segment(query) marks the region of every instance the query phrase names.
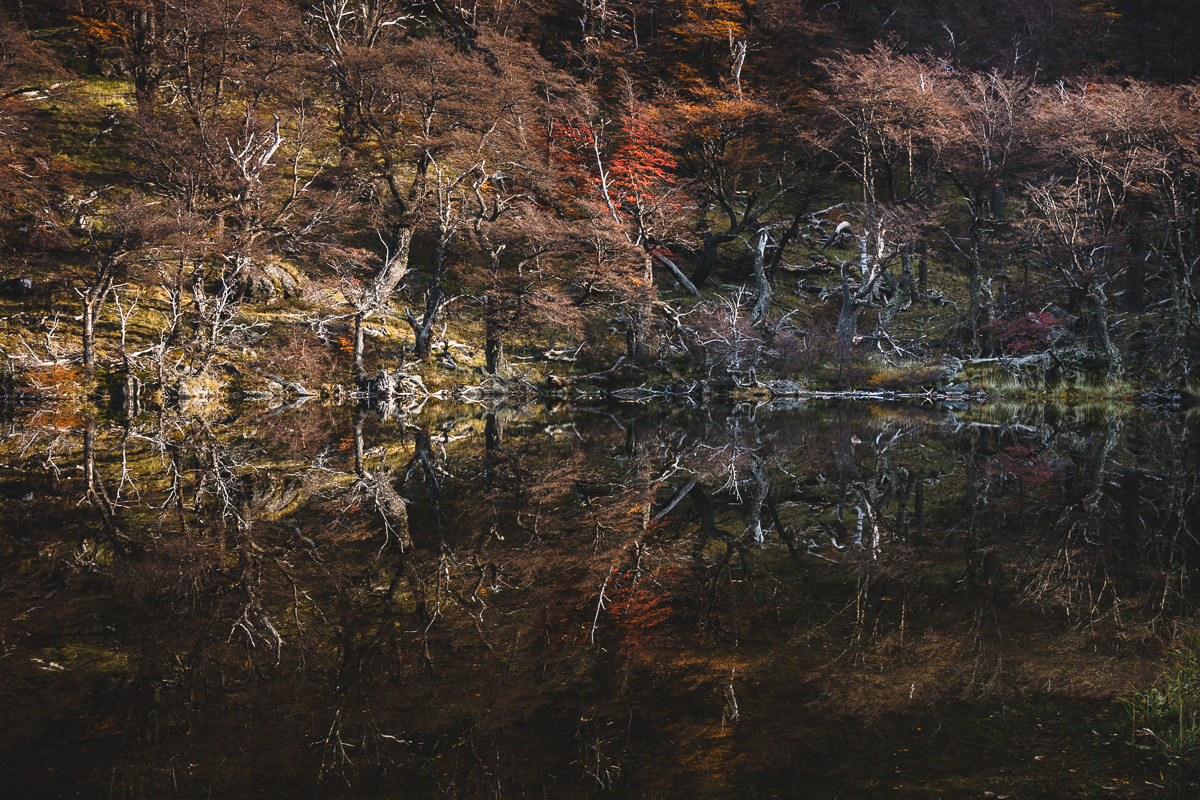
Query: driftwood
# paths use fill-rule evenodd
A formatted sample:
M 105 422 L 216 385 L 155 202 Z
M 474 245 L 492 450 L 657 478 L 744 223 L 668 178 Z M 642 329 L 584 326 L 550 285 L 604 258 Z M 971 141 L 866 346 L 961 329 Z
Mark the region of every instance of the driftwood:
M 535 356 L 512 356 L 517 360 L 527 361 L 542 360 L 551 361 L 574 362 L 578 360 L 577 355 L 581 348 L 577 348 L 573 351 L 566 348 L 558 349 L 550 348 Z
M 517 376 L 510 378 L 505 378 L 498 376 L 493 376 L 477 386 L 468 386 L 456 388 L 452 393 L 455 398 L 468 402 L 479 402 L 511 397 L 523 398 L 534 397 L 539 393 L 535 384 L 524 376 Z
M 672 511 L 684 497 L 688 495 L 698 482 L 698 478 L 693 478 L 691 481 L 678 490 L 666 506 L 660 511 L 656 515 L 652 520 L 657 522 Z
M 550 385 L 556 388 L 564 388 L 578 382 L 594 382 L 603 380 L 617 371 L 622 368 L 626 360 L 626 356 L 621 356 L 614 365 L 605 371 L 579 376 L 572 376 L 565 378 L 554 375 L 548 376 L 548 381 Z

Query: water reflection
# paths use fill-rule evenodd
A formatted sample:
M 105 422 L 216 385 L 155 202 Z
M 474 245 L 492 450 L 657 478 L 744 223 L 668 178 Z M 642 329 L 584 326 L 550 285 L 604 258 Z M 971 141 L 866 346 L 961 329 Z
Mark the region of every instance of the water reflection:
M 799 781 L 811 797 L 870 796 L 1097 793 L 1117 774 L 1153 797 L 1160 766 L 1124 743 L 1112 699 L 1155 675 L 1163 640 L 1194 611 L 1189 583 L 1197 507 L 1197 442 L 1186 420 L 1125 412 L 1083 419 L 1032 408 L 955 413 L 926 407 L 808 404 L 796 408 L 442 407 L 376 411 L 318 405 L 212 416 L 143 416 L 125 427 L 43 414 L 12 421 L 0 452 L 3 716 L 1 776 L 23 796 L 497 796 L 792 796 Z

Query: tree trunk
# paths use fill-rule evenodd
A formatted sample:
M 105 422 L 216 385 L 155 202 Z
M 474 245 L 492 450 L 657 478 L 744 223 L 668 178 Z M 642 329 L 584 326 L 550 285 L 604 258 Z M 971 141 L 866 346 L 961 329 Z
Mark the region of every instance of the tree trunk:
M 364 371 L 365 329 L 366 311 L 361 309 L 355 314 L 354 321 L 353 332 L 354 336 L 353 347 L 353 368 L 358 376 L 362 378 Z
M 647 255 L 644 263 L 643 286 L 632 300 L 628 314 L 629 320 L 627 330 L 627 354 L 630 359 L 638 363 L 643 363 L 649 360 L 651 353 L 649 338 L 651 315 L 651 308 L 646 295 L 652 286 L 653 275 L 651 257 Z
M 354 430 L 354 472 L 361 479 L 365 474 L 365 447 L 363 429 L 366 415 L 364 410 L 360 409 L 356 415 Z
M 841 267 L 842 295 L 843 303 L 836 330 L 835 339 L 838 360 L 843 360 L 847 357 L 855 339 L 857 320 L 862 308 L 855 300 L 850 288 L 846 262 L 843 260 Z
M 1083 468 L 1077 474 L 1078 485 L 1077 494 L 1089 514 L 1100 516 L 1100 502 L 1104 499 L 1107 483 L 1106 478 L 1108 468 L 1113 462 L 1112 454 L 1118 443 L 1123 424 L 1119 416 L 1109 416 L 1103 437 L 1094 434 L 1089 437 L 1084 457 Z
M 129 371 L 128 362 L 125 368 L 124 381 L 114 387 L 111 396 L 112 403 L 120 406 L 122 413 L 131 420 L 141 414 L 140 397 L 141 382 L 135 373 Z
M 414 353 L 422 360 L 427 360 L 431 358 L 432 348 L 432 327 L 435 315 L 430 313 L 429 309 L 440 307 L 441 298 L 439 289 L 435 300 L 431 301 L 427 294 L 426 312 L 420 323 L 409 317 L 409 323 L 415 333 Z M 431 287 L 430 292 L 435 292 Z
M 801 210 L 796 211 L 788 228 L 779 239 L 773 256 L 767 268 L 767 276 L 769 280 L 773 280 L 777 272 L 779 266 L 782 262 L 785 250 L 797 235 L 803 220 L 808 217 L 807 210 L 808 203 L 806 201 Z
M 890 293 L 879 312 L 879 328 L 882 333 L 886 333 L 895 319 L 900 313 L 911 305 L 910 293 L 905 290 L 903 282 L 899 282 L 893 277 L 888 269 L 882 269 L 881 274 L 881 280 L 884 286 Z M 906 285 L 911 286 L 911 281 Z
M 146 118 L 153 112 L 163 71 L 155 65 L 155 55 L 157 32 L 157 8 L 144 8 L 134 11 L 132 18 L 132 30 L 133 36 L 131 65 L 134 78 L 136 103 L 139 117 Z
M 917 303 L 921 300 L 921 293 L 913 277 L 912 264 L 914 256 L 911 248 L 907 248 L 901 252 L 901 275 L 899 281 L 900 292 L 904 295 L 910 305 Z
M 752 485 L 747 504 L 749 515 L 747 530 L 752 536 L 755 543 L 761 545 L 765 543 L 765 535 L 762 524 L 762 514 L 769 490 L 765 465 L 760 457 L 754 457 L 750 470 Z
M 699 297 L 700 293 L 695 286 L 679 268 L 675 263 L 665 256 L 657 253 L 654 256 L 658 261 L 668 268 L 672 275 L 682 288 L 694 297 Z
M 95 440 L 95 423 L 90 418 L 86 423 L 84 434 L 84 450 L 85 498 L 99 513 L 105 530 L 118 554 L 123 555 L 129 553 L 128 539 L 119 533 L 116 524 L 117 518 L 116 514 L 117 510 L 105 489 L 101 478 L 96 469 L 95 458 L 96 445 Z
M 627 345 L 627 354 L 630 359 L 638 363 L 642 363 L 648 360 L 650 355 L 648 342 L 649 326 L 649 315 L 640 303 L 630 308 L 628 315 L 629 319 L 626 333 Z
M 629 477 L 629 486 L 635 506 L 640 513 L 642 530 L 645 531 L 649 526 L 654 495 L 654 483 L 651 473 L 652 458 L 651 453 L 651 432 L 646 422 L 640 419 L 630 420 L 626 435 L 625 464 Z
M 158 88 L 157 81 L 144 76 L 141 70 L 135 70 L 135 97 L 139 117 L 147 118 L 152 115 L 156 102 Z
M 1112 379 L 1120 379 L 1123 374 L 1123 364 L 1119 351 L 1111 339 L 1108 320 L 1107 305 L 1103 283 L 1095 283 L 1090 286 L 1085 297 L 1085 312 L 1088 318 L 1089 336 L 1089 348 L 1094 355 L 1104 358 L 1108 361 L 1107 378 Z
M 505 368 L 505 357 L 503 347 L 500 314 L 501 298 L 497 297 L 499 273 L 499 263 L 501 248 L 493 254 L 489 269 L 489 283 L 488 292 L 485 298 L 485 369 L 488 374 L 495 374 Z
M 754 273 L 756 286 L 755 293 L 756 300 L 750 315 L 751 324 L 757 326 L 764 322 L 768 313 L 771 294 L 771 286 L 766 274 L 765 255 L 766 246 L 769 238 L 767 228 L 759 231 L 759 238 L 754 251 Z
M 83 296 L 84 307 L 82 340 L 83 358 L 83 366 L 89 371 L 95 368 L 95 329 L 107 296 L 113 284 L 113 280 L 109 277 L 101 280 L 87 289 Z
M 409 323 L 413 330 L 416 338 L 414 349 L 417 356 L 425 361 L 431 357 L 433 325 L 444 298 L 442 290 L 442 284 L 444 272 L 443 263 L 446 241 L 443 235 L 436 244 L 432 270 L 426 296 L 424 315 L 420 325 L 409 315 Z
M 498 454 L 502 445 L 503 433 L 503 427 L 495 412 L 488 412 L 485 423 L 485 450 L 489 455 L 494 456 Z
M 969 237 L 968 264 L 968 285 L 969 291 L 968 322 L 968 330 L 972 344 L 978 352 L 979 344 L 978 338 L 983 301 L 982 265 L 981 260 L 982 236 L 982 220 L 977 219 L 972 221 Z
M 487 327 L 485 341 L 485 369 L 488 374 L 495 374 L 505 368 L 506 362 L 500 331 L 493 318 L 489 317 L 487 321 Z
M 992 189 L 990 194 L 989 203 L 990 210 L 992 217 L 998 220 L 1005 220 L 1005 215 L 1007 202 L 1005 192 L 1002 184 L 998 183 Z
M 95 366 L 95 325 L 97 314 L 97 301 L 91 297 L 89 291 L 89 296 L 85 298 L 84 303 L 82 345 L 83 353 L 83 367 L 90 372 Z
M 702 288 L 711 275 L 715 268 L 719 251 L 719 245 L 733 238 L 728 232 L 719 234 L 709 231 L 702 232 L 703 246 L 700 262 L 691 276 L 691 282 L 697 289 Z

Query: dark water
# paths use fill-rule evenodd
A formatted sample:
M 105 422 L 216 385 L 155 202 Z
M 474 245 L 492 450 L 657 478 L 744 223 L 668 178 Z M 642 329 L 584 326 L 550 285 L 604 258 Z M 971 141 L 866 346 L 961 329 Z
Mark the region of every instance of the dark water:
M 1136 739 L 1116 699 L 1159 675 L 1167 642 L 1194 616 L 1198 442 L 1187 417 L 1160 417 L 1127 407 L 974 409 L 809 403 L 796 408 L 428 407 L 407 414 L 325 406 L 170 414 L 114 424 L 46 412 L 11 412 L 0 456 L 0 779 L 4 797 L 846 797 L 1195 797 L 1194 777 Z

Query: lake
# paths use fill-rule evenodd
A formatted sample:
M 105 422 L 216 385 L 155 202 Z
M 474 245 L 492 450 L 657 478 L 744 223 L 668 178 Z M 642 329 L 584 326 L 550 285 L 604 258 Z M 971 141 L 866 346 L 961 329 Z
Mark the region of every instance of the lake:
M 0 780 L 8 797 L 490 797 L 753 798 L 1195 797 L 1197 776 L 1136 731 L 1118 699 L 1156 682 L 1170 646 L 1194 618 L 1199 445 L 1190 414 L 1158 414 L 1129 405 L 972 407 L 797 401 L 779 405 L 542 404 L 514 407 L 443 403 L 410 408 L 338 406 L 204 408 L 89 421 L 65 412 L 7 409 L 0 461 Z

